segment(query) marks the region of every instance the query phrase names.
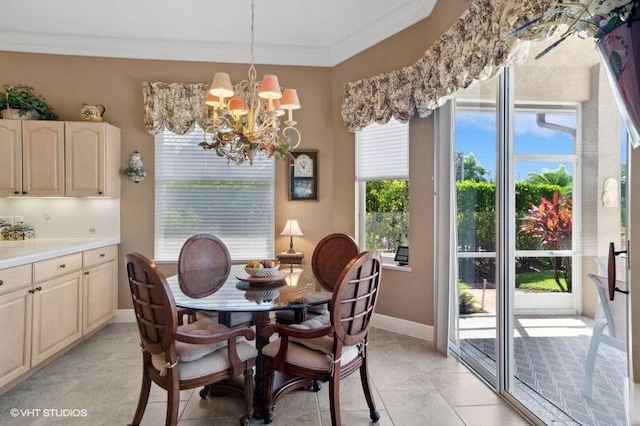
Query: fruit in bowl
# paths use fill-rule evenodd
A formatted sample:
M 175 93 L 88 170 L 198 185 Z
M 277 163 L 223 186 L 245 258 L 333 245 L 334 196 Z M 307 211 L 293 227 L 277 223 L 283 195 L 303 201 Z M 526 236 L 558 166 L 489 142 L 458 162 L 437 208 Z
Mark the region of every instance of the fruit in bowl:
M 250 276 L 257 277 L 265 277 L 277 274 L 279 270 L 279 261 L 271 259 L 265 260 L 250 260 L 246 262 L 245 270 Z

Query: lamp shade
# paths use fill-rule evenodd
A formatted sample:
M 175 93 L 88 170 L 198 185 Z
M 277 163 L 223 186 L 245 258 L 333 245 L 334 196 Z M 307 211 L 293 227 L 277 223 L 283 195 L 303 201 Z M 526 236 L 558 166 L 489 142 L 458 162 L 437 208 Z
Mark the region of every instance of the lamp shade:
M 229 111 L 238 115 L 243 115 L 248 113 L 245 103 L 243 99 L 237 96 L 235 96 L 230 99 L 228 103 L 228 107 Z
M 280 102 L 281 104 L 281 108 L 286 109 L 299 109 L 301 108 L 299 100 L 297 95 L 297 91 L 294 89 L 285 89 L 282 98 Z
M 215 96 L 222 97 L 230 97 L 234 95 L 233 87 L 232 87 L 229 74 L 220 72 L 215 74 L 209 92 Z
M 287 221 L 284 228 L 280 234 L 280 235 L 293 236 L 302 236 L 304 235 L 301 230 L 299 226 L 298 220 L 294 219 L 290 219 L 292 220 L 287 220 Z
M 207 92 L 206 95 L 205 104 L 206 104 L 213 107 L 219 107 L 220 105 L 219 98 L 215 96 L 209 92 Z
M 274 99 L 273 102 L 273 109 L 277 117 L 280 116 L 284 115 L 285 113 L 281 106 L 280 100 L 276 99 Z
M 259 92 L 259 97 L 266 99 L 279 99 L 282 97 L 282 93 L 280 87 L 277 76 L 273 75 L 265 75 L 262 81 Z

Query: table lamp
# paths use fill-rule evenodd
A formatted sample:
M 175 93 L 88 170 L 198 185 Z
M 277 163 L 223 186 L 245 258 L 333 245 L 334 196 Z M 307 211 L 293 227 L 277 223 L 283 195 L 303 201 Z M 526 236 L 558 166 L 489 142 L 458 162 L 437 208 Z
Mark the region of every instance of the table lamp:
M 284 228 L 280 234 L 286 236 L 290 236 L 290 248 L 287 254 L 295 254 L 296 252 L 293 247 L 293 236 L 302 236 L 304 235 L 299 227 L 298 220 L 294 219 L 289 219 L 286 223 Z

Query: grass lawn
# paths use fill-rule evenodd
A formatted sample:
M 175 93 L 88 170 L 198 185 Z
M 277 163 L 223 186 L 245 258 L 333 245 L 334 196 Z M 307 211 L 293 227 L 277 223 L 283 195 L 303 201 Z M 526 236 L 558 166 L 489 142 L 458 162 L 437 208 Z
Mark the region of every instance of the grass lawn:
M 554 278 L 554 274 L 552 270 L 548 271 L 517 273 L 516 276 L 516 288 L 523 290 L 528 290 L 542 292 L 562 292 L 562 289 L 557 284 Z M 566 287 L 566 283 L 563 277 L 560 280 L 563 286 Z

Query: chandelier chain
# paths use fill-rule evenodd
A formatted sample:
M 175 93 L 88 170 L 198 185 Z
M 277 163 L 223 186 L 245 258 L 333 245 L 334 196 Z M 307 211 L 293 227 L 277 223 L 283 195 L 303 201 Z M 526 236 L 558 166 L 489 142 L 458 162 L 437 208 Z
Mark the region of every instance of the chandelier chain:
M 255 11 L 255 0 L 251 0 L 251 24 L 250 28 L 251 32 L 251 65 L 249 71 L 249 76 L 251 80 L 255 80 L 257 75 L 254 64 L 255 60 L 254 53 L 254 48 L 255 40 L 254 36 L 255 30 L 254 31 Z

